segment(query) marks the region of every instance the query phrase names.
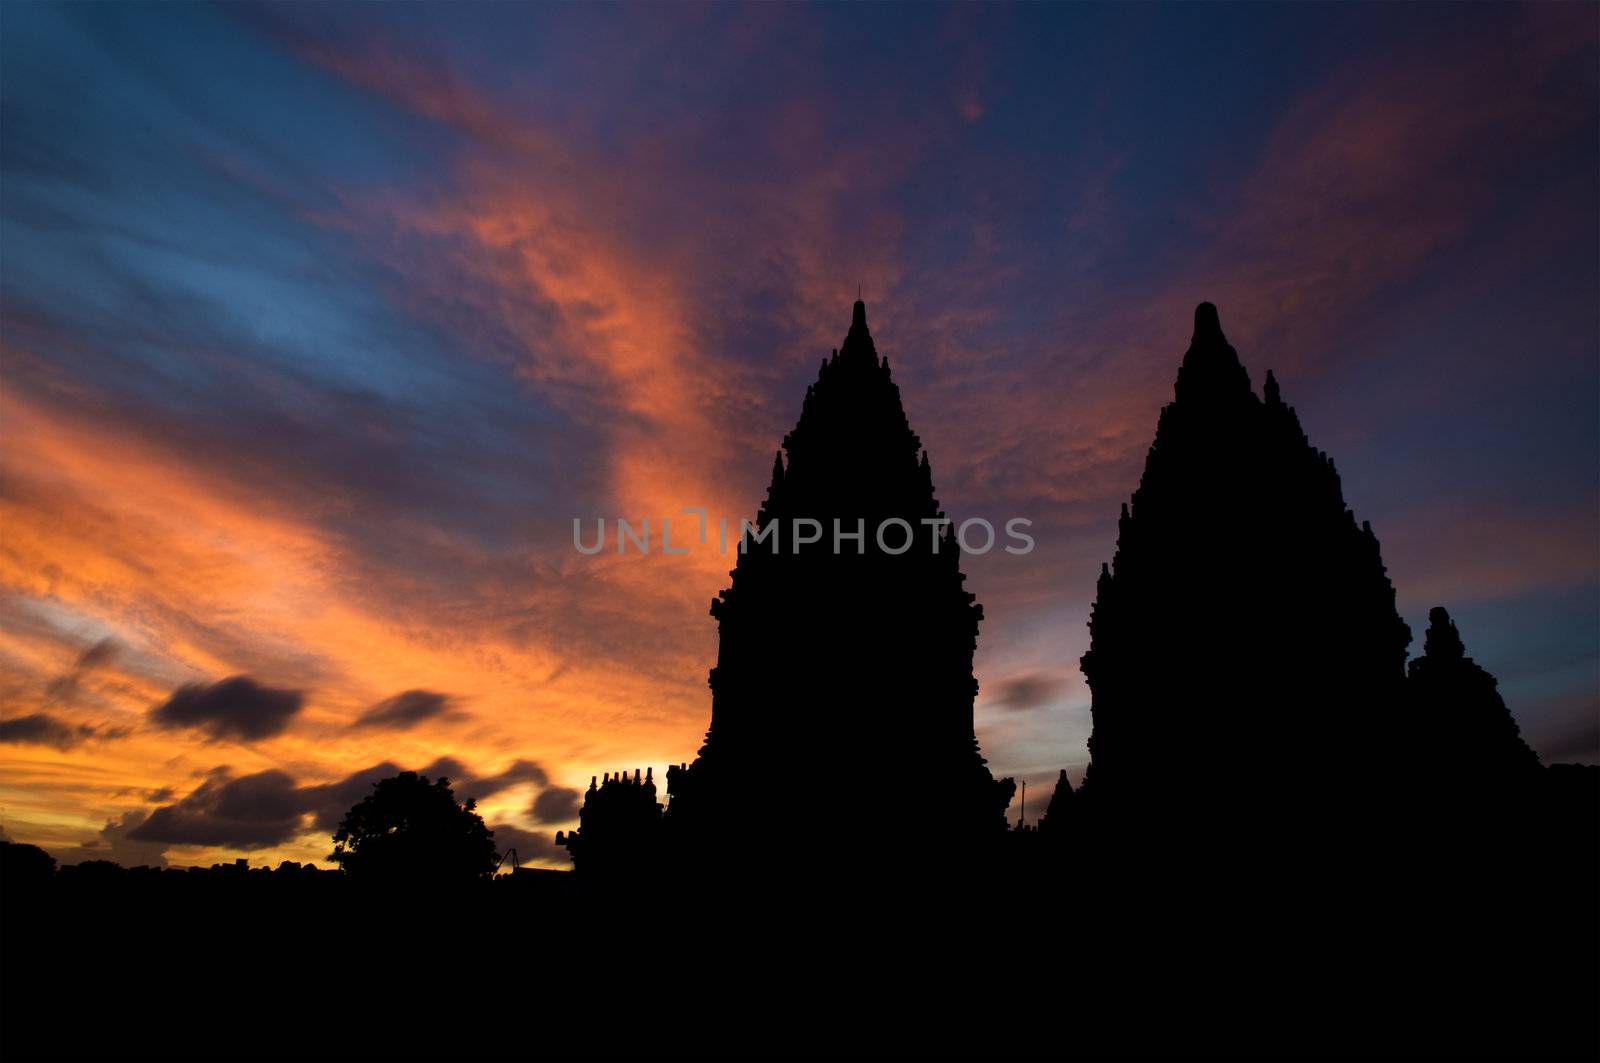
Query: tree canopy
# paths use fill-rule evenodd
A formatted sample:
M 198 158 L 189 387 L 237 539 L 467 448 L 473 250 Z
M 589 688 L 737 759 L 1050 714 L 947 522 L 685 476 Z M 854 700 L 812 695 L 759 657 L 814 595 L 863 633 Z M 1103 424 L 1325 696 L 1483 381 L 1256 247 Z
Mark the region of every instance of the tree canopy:
M 492 833 L 475 810 L 475 799 L 458 805 L 447 777 L 432 780 L 409 771 L 376 782 L 372 792 L 347 812 L 333 837 L 335 848 L 329 858 L 350 875 L 370 880 L 411 881 L 462 881 L 492 875 L 498 860 Z

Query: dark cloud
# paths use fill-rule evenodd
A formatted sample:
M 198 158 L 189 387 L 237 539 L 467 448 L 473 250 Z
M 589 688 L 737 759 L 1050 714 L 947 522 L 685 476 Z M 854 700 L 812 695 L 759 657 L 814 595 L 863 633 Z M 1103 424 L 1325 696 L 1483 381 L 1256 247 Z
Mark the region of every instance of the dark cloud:
M 124 787 L 119 789 L 112 794 L 113 797 L 124 797 L 135 794 L 145 801 L 152 804 L 163 804 L 169 802 L 175 796 L 175 791 L 169 786 L 163 786 L 153 789 L 145 789 L 134 787 Z
M 234 676 L 210 685 L 190 684 L 181 687 L 164 703 L 151 711 L 150 718 L 160 726 L 170 728 L 193 727 L 207 732 L 215 738 L 262 739 L 282 732 L 304 705 L 302 691 L 264 687 L 247 676 Z
M 363 727 L 402 729 L 409 728 L 426 719 L 460 716 L 459 712 L 452 708 L 450 696 L 443 694 L 419 689 L 405 691 L 378 703 L 361 715 L 352 726 Z
M 111 662 L 121 651 L 121 644 L 115 639 L 108 636 L 97 641 L 86 648 L 80 653 L 71 669 L 50 681 L 45 688 L 46 697 L 53 702 L 71 702 L 76 696 L 81 678 L 87 673 Z
M 336 782 L 300 788 L 306 809 L 313 816 L 312 827 L 332 834 L 346 812 L 368 794 L 377 781 L 408 770 L 395 763 L 386 761 L 355 772 Z M 483 800 L 512 786 L 527 782 L 543 785 L 547 782 L 547 774 L 537 762 L 519 760 L 497 775 L 479 778 L 460 760 L 444 756 L 417 770 L 419 774 L 432 778 L 448 778 L 458 801 Z
M 109 663 L 121 652 L 121 644 L 115 639 L 109 636 L 99 640 L 88 647 L 79 655 L 75 666 L 78 671 L 88 671 Z
M 245 822 L 275 822 L 297 819 L 304 811 L 302 792 L 293 778 L 280 770 L 271 769 L 232 780 L 217 788 L 215 801 L 211 808 L 221 818 Z
M 307 809 L 312 815 L 312 826 L 319 831 L 331 834 L 336 830 L 340 821 L 348 810 L 369 794 L 379 780 L 399 774 L 404 769 L 392 762 L 383 762 L 355 772 L 336 782 L 305 787 L 301 791 Z
M 996 691 L 990 700 L 992 704 L 1016 711 L 1023 711 L 1038 708 L 1048 704 L 1059 696 L 1068 686 L 1068 678 L 1054 673 L 1031 673 L 999 681 L 996 685 Z
M 555 845 L 551 835 L 528 831 L 509 824 L 502 823 L 491 826 L 497 851 L 503 855 L 510 849 L 515 849 L 519 862 L 525 863 L 541 859 L 566 859 L 568 855 L 565 849 Z
M 548 824 L 564 823 L 576 819 L 578 815 L 580 794 L 578 790 L 560 787 L 550 787 L 541 791 L 535 799 L 530 810 L 530 815 L 538 822 Z
M 74 725 L 48 713 L 36 713 L 0 722 L 0 742 L 8 743 L 45 745 L 66 751 L 95 736 L 97 729 L 88 725 Z
M 158 807 L 127 835 L 128 839 L 174 845 L 215 846 L 246 850 L 270 847 L 288 841 L 302 832 L 305 809 L 303 793 L 291 776 L 274 768 L 234 779 L 217 772 L 179 802 Z
M 209 846 L 248 851 L 280 845 L 309 832 L 331 834 L 347 811 L 370 793 L 375 783 L 407 769 L 387 760 L 355 772 L 335 782 L 302 786 L 288 774 L 276 768 L 236 777 L 226 765 L 212 769 L 190 793 L 172 802 L 170 789 L 156 790 L 149 798 L 168 801 L 149 811 L 133 810 L 108 823 L 97 838 L 55 854 L 64 864 L 93 859 L 108 859 L 126 866 L 165 863 L 164 852 L 169 846 Z M 488 797 L 520 782 L 546 783 L 545 771 L 535 762 L 520 759 L 498 774 L 478 779 L 460 760 L 442 756 L 419 770 L 430 778 L 447 777 L 454 780 L 458 800 Z M 519 832 L 518 851 L 549 855 L 553 844 L 542 836 Z
M 62 865 L 80 863 L 93 860 L 109 860 L 125 867 L 143 866 L 164 867 L 168 862 L 165 855 L 166 844 L 161 842 L 141 841 L 131 836 L 145 821 L 148 814 L 141 810 L 131 810 L 116 819 L 107 821 L 97 836 L 74 847 L 53 850 L 52 853 Z
M 419 774 L 435 778 L 443 777 L 460 782 L 473 778 L 473 774 L 460 760 L 447 756 L 441 756 L 419 770 Z
M 533 761 L 518 759 L 505 770 L 493 776 L 480 778 L 451 776 L 454 790 L 458 800 L 465 801 L 469 799 L 481 801 L 512 786 L 530 782 L 543 787 L 548 783 L 548 777 L 541 765 Z

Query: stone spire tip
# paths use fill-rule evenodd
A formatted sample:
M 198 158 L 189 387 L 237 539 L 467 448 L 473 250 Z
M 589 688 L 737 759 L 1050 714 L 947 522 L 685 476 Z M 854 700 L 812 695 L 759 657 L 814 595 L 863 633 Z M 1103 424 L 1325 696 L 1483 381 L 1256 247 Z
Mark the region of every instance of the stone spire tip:
M 1194 340 L 1199 341 L 1205 339 L 1222 339 L 1223 335 L 1218 312 L 1216 306 L 1209 302 L 1202 302 L 1195 308 L 1194 323 Z

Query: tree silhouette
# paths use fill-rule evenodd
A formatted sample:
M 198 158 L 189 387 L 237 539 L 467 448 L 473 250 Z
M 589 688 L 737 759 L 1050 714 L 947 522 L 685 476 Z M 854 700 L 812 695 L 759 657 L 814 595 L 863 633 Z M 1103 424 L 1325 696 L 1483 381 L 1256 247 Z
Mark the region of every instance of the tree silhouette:
M 39 846 L 0 840 L 0 885 L 8 895 L 15 897 L 20 892 L 47 888 L 56 869 L 56 860 Z
M 498 858 L 492 834 L 475 810 L 475 799 L 458 805 L 446 776 L 433 781 L 412 771 L 376 782 L 373 792 L 349 810 L 333 837 L 335 848 L 328 858 L 353 876 L 368 880 L 463 881 L 492 875 Z

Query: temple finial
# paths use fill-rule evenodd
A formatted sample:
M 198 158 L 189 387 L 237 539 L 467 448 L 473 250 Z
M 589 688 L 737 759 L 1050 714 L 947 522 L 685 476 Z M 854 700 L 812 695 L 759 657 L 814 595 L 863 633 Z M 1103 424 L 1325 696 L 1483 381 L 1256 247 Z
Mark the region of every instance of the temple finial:
M 1464 654 L 1464 647 L 1456 626 L 1444 607 L 1434 607 L 1429 614 L 1430 625 L 1425 635 L 1425 656 L 1432 659 L 1453 660 L 1462 658 Z
M 1187 397 L 1199 401 L 1209 401 L 1220 398 L 1226 401 L 1242 401 L 1254 398 L 1248 375 L 1222 330 L 1217 307 L 1212 302 L 1202 302 L 1195 307 L 1193 337 L 1181 365 L 1175 387 L 1175 396 L 1181 400 Z

